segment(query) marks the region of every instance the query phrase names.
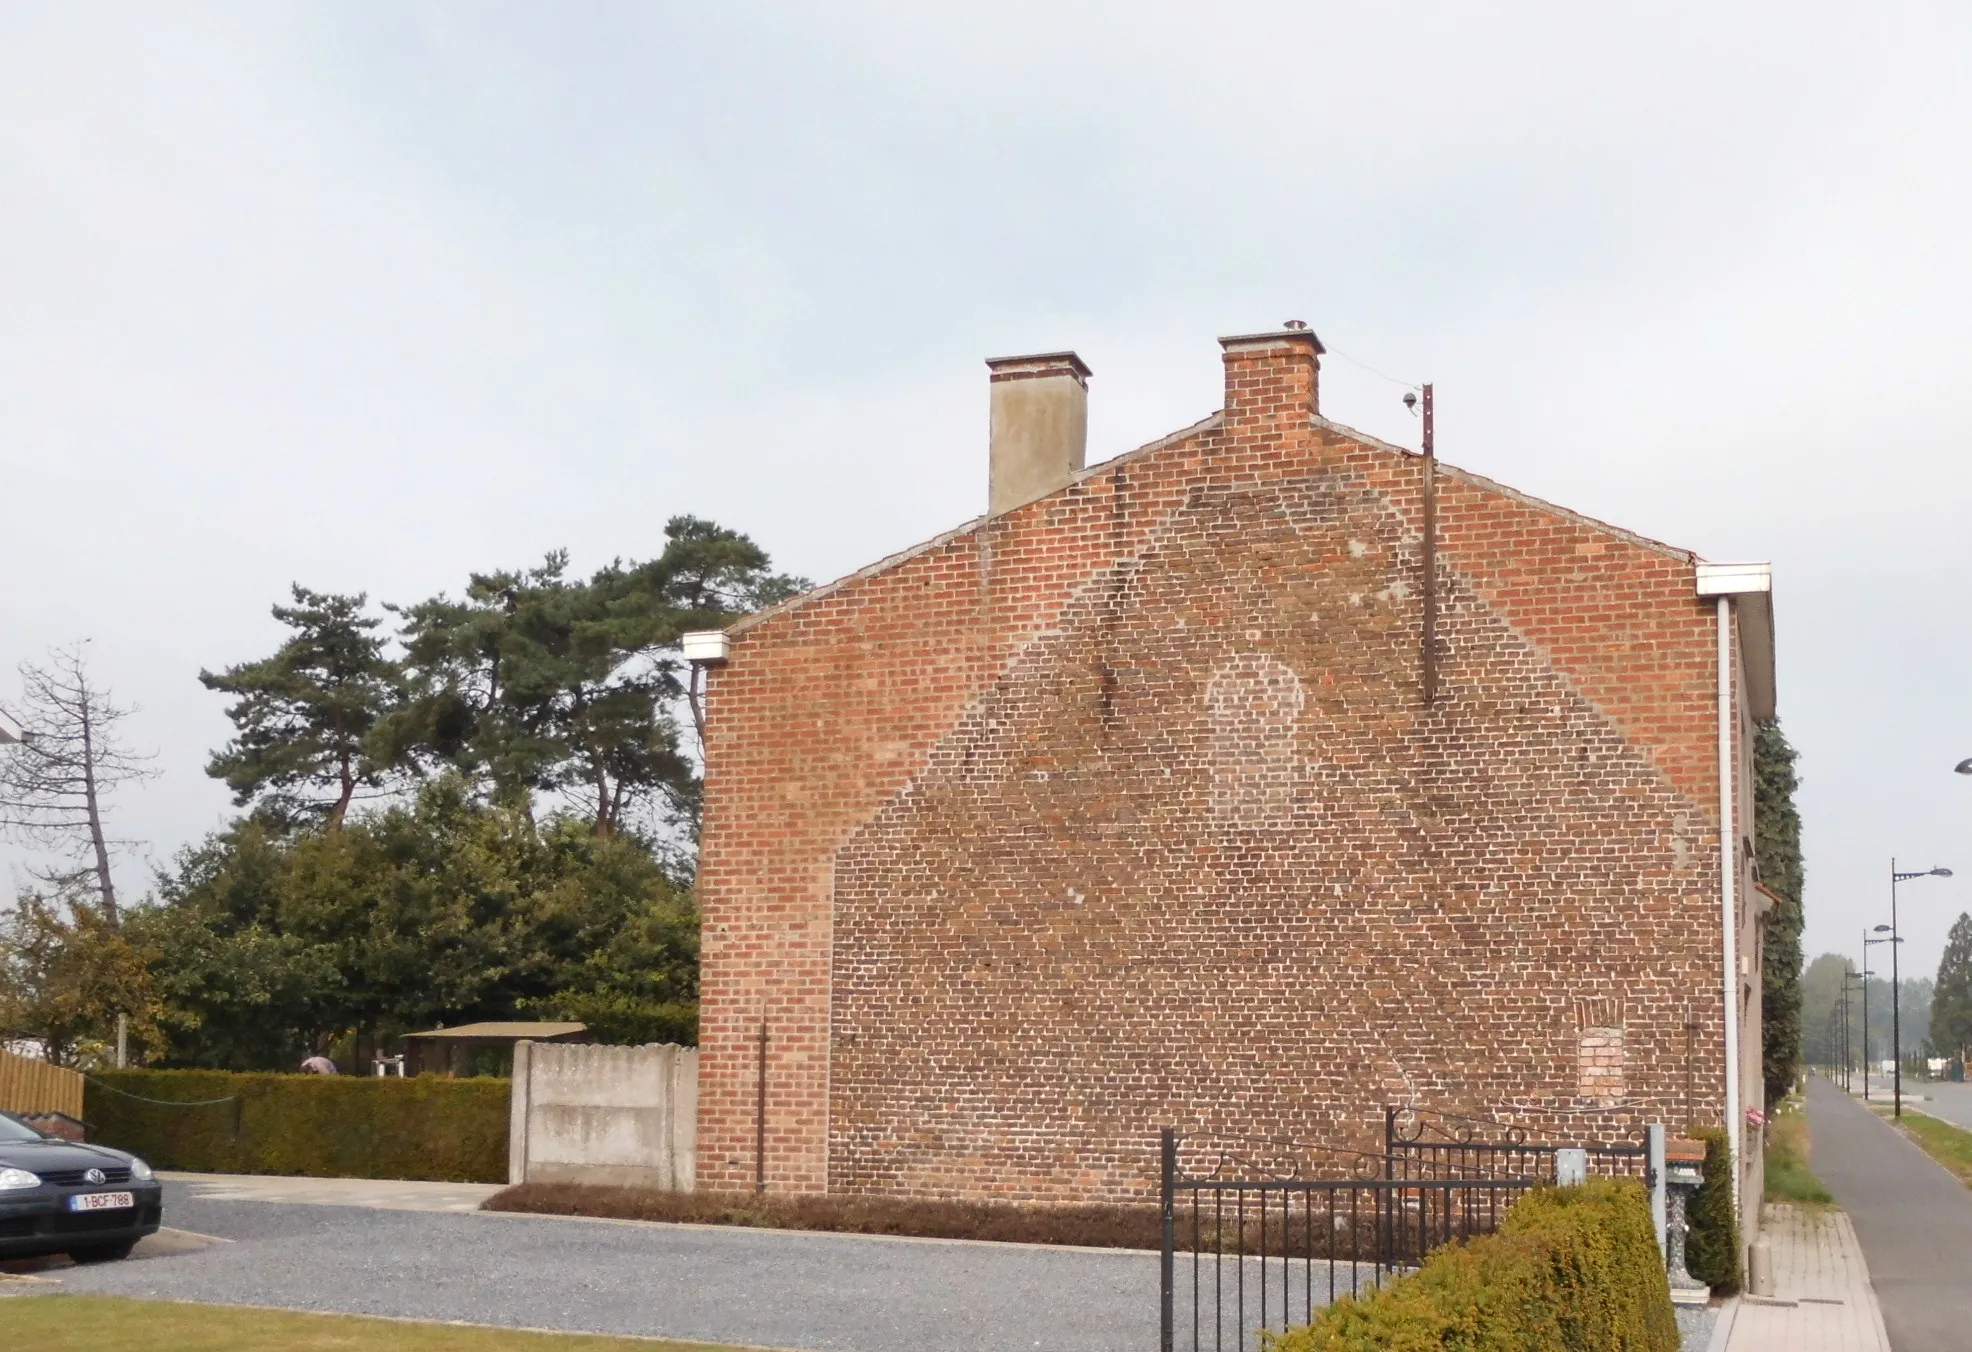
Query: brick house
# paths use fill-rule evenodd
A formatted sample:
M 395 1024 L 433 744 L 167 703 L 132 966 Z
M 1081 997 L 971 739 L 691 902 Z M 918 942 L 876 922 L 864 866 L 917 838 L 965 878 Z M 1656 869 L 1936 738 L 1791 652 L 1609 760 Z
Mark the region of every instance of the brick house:
M 1749 1187 L 1760 1174 L 1744 1111 L 1759 1104 L 1759 927 L 1751 845 L 1751 722 L 1773 715 L 1773 648 L 1766 565 L 1718 565 L 1325 421 L 1318 410 L 1319 340 L 1301 326 L 1224 340 L 1224 410 L 1095 468 L 1083 468 L 1088 370 L 1072 353 L 991 362 L 990 510 L 982 518 L 698 641 L 706 667 L 699 1187 L 1036 1200 L 1144 1199 L 1155 1190 L 1155 1131 L 1169 1123 L 1196 1140 L 1258 1134 L 1349 1146 L 1379 1141 L 1385 1103 L 1484 1113 L 1550 1138 L 1612 1139 L 1648 1121 L 1734 1123 Z M 1435 695 L 1424 698 L 1425 593 L 1431 593 Z M 1423 576 L 1426 492 L 1435 506 L 1432 585 Z

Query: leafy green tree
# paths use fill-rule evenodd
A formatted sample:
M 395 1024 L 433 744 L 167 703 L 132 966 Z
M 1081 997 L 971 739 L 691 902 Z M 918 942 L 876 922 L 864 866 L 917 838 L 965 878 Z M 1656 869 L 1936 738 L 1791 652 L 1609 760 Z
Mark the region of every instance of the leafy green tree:
M 1798 1073 L 1802 1043 L 1801 992 L 1804 865 L 1802 858 L 1799 815 L 1793 799 L 1799 784 L 1796 753 L 1775 720 L 1757 728 L 1754 749 L 1756 863 L 1763 883 L 1780 901 L 1765 921 L 1762 982 L 1763 1080 L 1769 1110 L 1791 1091 Z
M 338 828 L 359 790 L 383 788 L 389 767 L 369 746 L 374 730 L 396 701 L 397 667 L 386 655 L 380 620 L 363 614 L 367 597 L 317 593 L 294 585 L 292 606 L 274 606 L 272 614 L 293 632 L 272 657 L 199 676 L 206 688 L 237 697 L 227 712 L 238 733 L 209 763 L 207 773 L 226 782 L 240 807 L 256 803 L 278 815 L 324 816 L 331 830 Z
M 1962 912 L 1951 928 L 1938 970 L 1932 999 L 1929 1041 L 1938 1054 L 1959 1059 L 1962 1065 L 1968 1047 L 1972 1047 L 1972 916 Z
M 642 841 L 626 834 L 600 839 L 583 819 L 555 818 L 538 828 L 515 808 L 476 802 L 456 775 L 428 783 L 411 803 L 351 815 L 340 831 L 251 820 L 183 855 L 151 905 L 132 913 L 132 930 L 151 946 L 173 1063 L 232 1068 L 292 1067 L 302 1056 L 352 1038 L 367 1045 L 438 1024 L 576 1010 L 597 1015 L 599 1036 L 680 1036 L 696 1023 L 697 917 Z
M 1809 963 L 1801 979 L 1801 1017 L 1804 1056 L 1810 1064 L 1831 1066 L 1839 1063 L 1843 1054 L 1840 1019 L 1844 976 L 1853 969 L 1853 962 L 1839 954 L 1824 953 Z M 1859 1011 L 1852 1008 L 1852 1017 Z
M 59 1065 L 101 1064 L 109 1058 L 119 1015 L 128 1015 L 131 1040 L 139 1059 L 163 1046 L 157 1019 L 159 1009 L 144 947 L 112 921 L 106 906 L 84 889 L 61 899 L 32 892 L 21 895 L 11 911 L 0 912 L 0 1036 L 39 1041 L 49 1061 Z
M 678 516 L 667 525 L 667 547 L 659 558 L 639 565 L 614 562 L 584 581 L 568 578 L 566 552 L 552 553 L 537 569 L 474 575 L 461 600 L 441 596 L 400 610 L 412 697 L 385 733 L 396 756 L 431 767 L 447 766 L 487 780 L 494 801 L 526 809 L 536 793 L 565 793 L 583 806 L 597 836 L 611 837 L 641 805 L 656 802 L 672 820 L 695 820 L 696 771 L 667 712 L 685 693 L 683 664 L 673 651 L 684 631 L 713 627 L 794 593 L 803 583 L 771 572 L 766 554 L 744 536 L 695 518 Z

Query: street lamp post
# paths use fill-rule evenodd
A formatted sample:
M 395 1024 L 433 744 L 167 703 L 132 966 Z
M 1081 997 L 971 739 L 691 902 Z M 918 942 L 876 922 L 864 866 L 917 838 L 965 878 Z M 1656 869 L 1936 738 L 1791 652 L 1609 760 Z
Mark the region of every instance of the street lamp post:
M 1862 969 L 1859 974 L 1861 997 L 1860 1062 L 1862 1074 L 1862 1096 L 1866 1106 L 1869 1100 L 1870 1046 L 1868 1035 L 1868 1001 L 1867 982 L 1874 974 L 1868 967 L 1868 948 L 1872 942 L 1865 931 Z
M 1855 1021 L 1851 1011 L 1850 996 L 1859 990 L 1863 992 L 1866 1003 L 1866 972 L 1851 970 L 1843 974 L 1841 1014 L 1843 1056 L 1842 1067 L 1843 1090 L 1850 1093 L 1854 1087 L 1854 1041 Z M 1866 1027 L 1866 1006 L 1865 1002 L 1865 1023 Z
M 1875 931 L 1889 935 L 1887 939 L 1872 942 L 1888 942 L 1892 948 L 1894 1110 L 1893 1116 L 1901 1118 L 1901 1073 L 1899 957 L 1898 947 L 1901 941 L 1897 927 L 1897 883 L 1923 877 L 1952 877 L 1952 870 L 1940 866 L 1924 871 L 1898 872 L 1894 858 L 1891 862 L 1891 886 L 1892 920 L 1889 926 L 1877 925 Z M 1972 759 L 1956 767 L 1963 772 L 1972 774 Z

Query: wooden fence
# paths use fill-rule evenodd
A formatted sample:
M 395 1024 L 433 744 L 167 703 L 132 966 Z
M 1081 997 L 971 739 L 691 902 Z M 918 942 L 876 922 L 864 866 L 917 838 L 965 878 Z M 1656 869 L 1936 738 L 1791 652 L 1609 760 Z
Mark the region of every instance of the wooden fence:
M 84 1076 L 78 1072 L 54 1066 L 43 1061 L 0 1050 L 0 1110 L 16 1113 L 59 1112 L 80 1120 L 83 1116 Z

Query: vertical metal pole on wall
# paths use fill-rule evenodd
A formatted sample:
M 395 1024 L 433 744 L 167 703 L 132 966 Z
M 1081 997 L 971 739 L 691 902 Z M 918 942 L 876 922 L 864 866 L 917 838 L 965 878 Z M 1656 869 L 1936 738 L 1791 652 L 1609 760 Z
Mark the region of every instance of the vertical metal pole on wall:
M 1423 495 L 1421 681 L 1423 702 L 1427 705 L 1435 703 L 1438 691 L 1435 636 L 1437 624 L 1438 599 L 1436 582 L 1437 508 L 1433 385 L 1427 382 L 1422 388 Z
M 1666 1155 L 1666 1127 L 1660 1123 L 1646 1124 L 1645 1135 L 1649 1194 L 1654 1229 L 1661 1254 L 1667 1254 L 1666 1235 L 1668 1219 L 1667 1206 Z
M 766 1185 L 766 1106 L 769 1033 L 767 1021 L 763 1020 L 760 1026 L 758 1037 L 756 1111 L 756 1192 L 764 1192 Z
M 1174 1342 L 1175 1213 L 1176 1152 L 1174 1129 L 1167 1127 L 1161 1130 L 1161 1178 L 1160 1199 L 1161 1223 L 1160 1306 L 1160 1352 L 1173 1352 Z

